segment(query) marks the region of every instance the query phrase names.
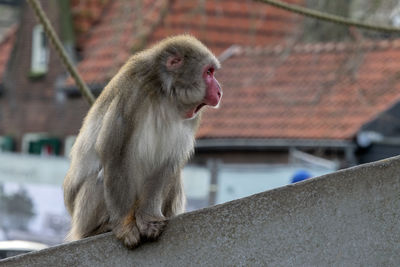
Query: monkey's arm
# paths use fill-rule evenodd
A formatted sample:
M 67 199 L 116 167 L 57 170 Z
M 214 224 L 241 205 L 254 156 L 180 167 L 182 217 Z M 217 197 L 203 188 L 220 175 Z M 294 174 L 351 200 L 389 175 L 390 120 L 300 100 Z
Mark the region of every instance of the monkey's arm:
M 102 125 L 96 141 L 96 151 L 100 159 L 103 170 L 104 193 L 105 201 L 110 217 L 111 223 L 118 221 L 129 212 L 129 207 L 128 203 L 132 203 L 132 195 L 129 191 L 131 187 L 130 182 L 127 176 L 128 172 L 127 166 L 124 155 L 124 142 L 127 140 L 129 132 L 127 132 L 132 130 L 123 117 L 120 100 L 119 97 L 115 97 L 109 106 L 107 111 L 104 116 Z
M 169 216 L 181 211 L 183 193 L 181 189 L 180 172 L 176 162 L 172 160 L 159 164 L 150 165 L 154 168 L 144 177 L 137 177 L 141 173 L 132 173 L 131 167 L 131 158 L 127 153 L 127 145 L 135 129 L 130 125 L 130 121 L 121 114 L 123 110 L 117 108 L 122 106 L 116 98 L 110 105 L 103 120 L 103 123 L 96 142 L 96 150 L 99 155 L 103 169 L 104 196 L 106 205 L 110 219 L 111 226 L 116 236 L 120 239 L 129 247 L 135 247 L 139 242 L 141 236 L 153 239 L 159 236 L 166 223 L 163 211 Z
M 136 211 L 141 201 L 137 201 L 138 197 L 136 193 L 134 177 L 131 177 L 129 157 L 125 146 L 129 143 L 129 139 L 132 135 L 134 130 L 130 120 L 125 117 L 123 107 L 126 107 L 118 97 L 115 97 L 109 107 L 104 117 L 102 126 L 96 141 L 96 150 L 100 158 L 103 171 L 104 198 L 109 217 L 109 222 L 113 231 L 118 239 L 122 240 L 127 247 L 134 247 L 138 245 L 140 241 L 140 233 L 136 221 L 137 213 Z

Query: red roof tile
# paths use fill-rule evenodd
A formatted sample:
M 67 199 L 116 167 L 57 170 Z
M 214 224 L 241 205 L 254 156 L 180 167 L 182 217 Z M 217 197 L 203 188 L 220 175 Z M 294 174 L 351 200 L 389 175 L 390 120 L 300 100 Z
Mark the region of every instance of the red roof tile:
M 70 2 L 72 14 L 74 18 L 74 28 L 78 38 L 77 39 L 78 46 L 80 47 L 86 33 L 88 33 L 91 28 L 100 18 L 109 1 L 110 0 L 71 0 Z
M 199 1 L 189 0 L 145 0 L 139 8 L 136 1 L 110 1 L 97 21 L 82 41 L 83 59 L 77 66 L 85 81 L 90 84 L 105 84 L 127 59 L 135 48 L 141 48 L 145 41 L 151 43 L 169 35 L 187 32 L 199 38 L 218 55 L 234 44 L 251 47 L 223 62 L 223 69 L 217 74 L 224 87 L 224 97 L 220 110 L 206 110 L 198 138 L 279 138 L 310 139 L 351 139 L 361 126 L 399 99 L 400 95 L 397 71 L 400 67 L 399 61 L 400 53 L 399 42 L 364 42 L 361 48 L 350 44 L 298 45 L 289 48 L 287 40 L 295 35 L 301 17 L 267 5 L 249 0 Z M 254 48 L 272 44 L 286 44 L 268 48 Z M 287 0 L 292 3 L 302 3 L 304 0 Z M 66 84 L 74 85 L 70 78 Z
M 14 45 L 16 34 L 17 27 L 16 25 L 11 27 L 0 42 L 0 83 L 2 83 L 2 81 L 6 66 L 11 55 L 12 49 Z
M 105 84 L 116 72 L 136 48 L 142 48 L 146 41 L 152 43 L 172 34 L 191 33 L 199 38 L 217 54 L 222 52 L 233 44 L 254 45 L 268 45 L 276 43 L 281 43 L 296 30 L 297 22 L 301 17 L 252 0 L 197 1 L 193 0 L 178 0 L 174 1 L 162 0 L 147 0 L 143 1 L 110 1 L 106 7 L 100 17 L 96 16 L 86 24 L 93 25 L 94 19 L 98 22 L 89 30 L 85 39 L 81 39 L 80 44 L 83 51 L 83 59 L 78 65 L 78 69 L 87 83 L 92 84 Z M 88 3 L 97 2 L 101 0 L 87 0 L 82 3 L 78 1 L 73 1 L 73 8 L 75 16 L 76 24 L 80 25 L 82 17 L 87 20 L 81 13 L 91 7 Z M 67 86 L 73 86 L 74 82 L 70 78 L 67 82 Z M 293 3 L 303 2 L 303 0 L 287 0 Z
M 172 5 L 161 26 L 156 28 L 155 32 L 150 36 L 153 42 L 174 34 L 190 33 L 202 40 L 214 53 L 219 54 L 233 44 L 250 45 L 267 45 L 276 44 L 284 42 L 286 38 L 296 32 L 298 23 L 301 17 L 289 12 L 284 11 L 265 4 L 249 0 L 199 1 L 177 0 L 172 2 Z M 304 0 L 288 0 L 287 2 L 299 4 Z
M 87 84 L 104 84 L 111 78 L 130 56 L 134 47 L 139 46 L 144 36 L 150 32 L 154 24 L 158 22 L 159 16 L 153 16 L 156 14 L 161 13 L 164 8 L 166 8 L 167 0 L 147 0 L 143 1 L 111 1 L 107 6 L 107 8 L 103 13 L 97 24 L 90 29 L 85 39 L 82 40 L 83 59 L 78 65 L 78 70 Z M 70 77 L 65 84 L 68 86 L 75 85 Z M 141 6 L 137 6 L 139 2 Z
M 220 110 L 208 109 L 204 115 L 202 125 L 198 134 L 198 138 L 279 138 L 302 139 L 351 139 L 363 125 L 400 99 L 400 42 L 396 41 L 391 43 L 384 42 L 368 43 L 360 47 L 349 44 L 301 45 L 285 49 L 280 47 L 261 49 L 244 49 L 242 53 L 234 56 L 223 62 L 223 69 L 217 74 L 225 93 Z

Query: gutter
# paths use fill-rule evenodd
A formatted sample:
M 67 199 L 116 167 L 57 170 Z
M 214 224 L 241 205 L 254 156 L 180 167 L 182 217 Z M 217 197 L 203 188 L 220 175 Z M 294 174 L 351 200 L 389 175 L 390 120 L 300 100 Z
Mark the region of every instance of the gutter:
M 195 147 L 198 150 L 254 150 L 277 149 L 284 149 L 296 147 L 297 148 L 325 148 L 346 149 L 350 148 L 354 149 L 356 146 L 352 141 L 344 140 L 318 139 L 258 139 L 236 138 L 214 138 L 212 139 L 197 139 Z
M 213 139 L 196 139 L 195 150 L 197 152 L 216 152 L 239 151 L 260 151 L 285 150 L 290 151 L 294 149 L 315 149 L 320 148 L 342 150 L 344 153 L 344 158 L 349 167 L 357 164 L 357 160 L 355 156 L 355 152 L 357 145 L 353 142 L 349 140 L 314 139 L 257 139 L 235 138 L 228 139 L 228 138 L 217 138 Z

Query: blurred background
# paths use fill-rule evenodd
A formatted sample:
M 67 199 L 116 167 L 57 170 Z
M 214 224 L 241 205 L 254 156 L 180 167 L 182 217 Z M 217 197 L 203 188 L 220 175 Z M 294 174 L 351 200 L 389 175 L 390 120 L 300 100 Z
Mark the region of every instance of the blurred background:
M 73 0 L 46 1 L 42 0 L 41 4 L 84 80 L 97 96 L 130 55 L 170 35 L 184 33 L 191 33 L 205 43 L 220 59 L 223 68 L 216 74 L 225 92 L 220 109 L 207 109 L 198 133 L 195 154 L 183 172 L 189 211 L 206 207 L 329 173 L 341 169 L 397 155 L 400 151 L 400 34 L 369 30 L 327 22 L 299 15 L 258 2 L 249 0 Z M 69 226 L 69 216 L 64 207 L 61 185 L 69 165 L 69 152 L 85 116 L 90 107 L 73 82 L 26 1 L 18 0 L 0 0 L 0 240 L 22 239 L 52 245 L 62 243 Z M 285 2 L 376 25 L 400 26 L 400 4 L 393 0 L 285 0 Z

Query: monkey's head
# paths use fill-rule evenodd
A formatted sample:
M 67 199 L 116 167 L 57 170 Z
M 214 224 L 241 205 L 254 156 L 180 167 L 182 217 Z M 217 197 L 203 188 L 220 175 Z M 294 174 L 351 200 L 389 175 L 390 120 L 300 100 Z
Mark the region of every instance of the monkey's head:
M 220 68 L 220 64 L 217 58 L 199 41 L 195 38 L 189 35 L 180 35 L 163 40 L 157 48 L 158 51 L 159 73 L 162 83 L 162 89 L 168 97 L 170 97 L 177 105 L 179 112 L 187 119 L 194 118 L 204 106 L 208 105 L 217 108 L 222 96 L 222 90 L 220 85 L 214 76 L 216 70 Z

